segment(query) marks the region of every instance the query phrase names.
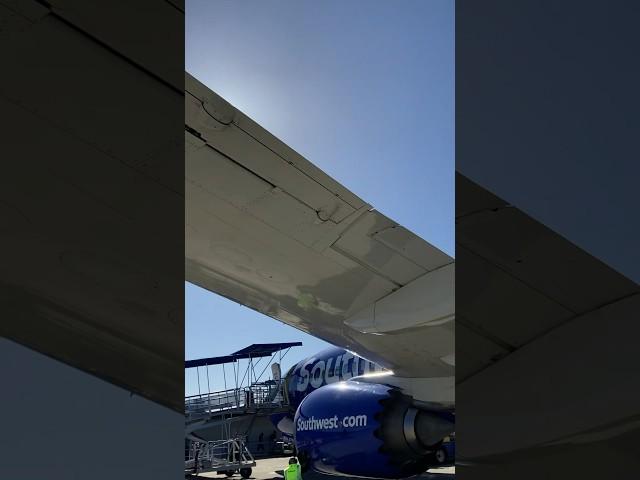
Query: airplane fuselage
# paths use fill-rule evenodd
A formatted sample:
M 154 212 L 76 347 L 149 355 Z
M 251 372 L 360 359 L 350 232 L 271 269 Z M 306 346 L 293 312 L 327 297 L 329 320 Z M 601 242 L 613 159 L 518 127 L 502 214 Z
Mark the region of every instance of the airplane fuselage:
M 381 366 L 360 357 L 342 348 L 336 347 L 330 347 L 309 358 L 302 360 L 291 368 L 286 376 L 286 387 L 290 405 L 295 409 L 305 397 L 313 391 L 326 385 L 341 381 L 345 381 L 363 375 L 385 371 Z

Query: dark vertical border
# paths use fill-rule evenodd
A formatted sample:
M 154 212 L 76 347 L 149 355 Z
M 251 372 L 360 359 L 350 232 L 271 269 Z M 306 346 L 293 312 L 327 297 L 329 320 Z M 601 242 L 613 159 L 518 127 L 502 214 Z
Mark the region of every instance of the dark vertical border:
M 7 0 L 0 2 L 0 52 L 3 62 L 0 84 L 0 102 L 3 115 L 0 185 L 0 298 L 3 412 L 0 478 L 68 478 L 85 475 L 95 478 L 175 478 L 183 473 L 184 260 L 184 168 L 183 153 L 184 3 L 177 1 L 106 2 Z
M 639 8 L 635 2 L 549 1 L 460 1 L 456 1 L 456 192 L 457 430 L 458 478 L 623 478 L 637 469 L 640 444 L 637 358 L 634 352 L 638 329 L 640 263 L 636 248 L 640 241 L 637 184 L 640 174 L 638 143 L 640 70 L 637 60 Z

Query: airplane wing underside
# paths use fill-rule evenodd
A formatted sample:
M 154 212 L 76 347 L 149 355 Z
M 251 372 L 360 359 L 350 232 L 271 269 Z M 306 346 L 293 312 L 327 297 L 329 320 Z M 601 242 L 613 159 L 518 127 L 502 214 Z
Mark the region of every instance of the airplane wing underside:
M 640 414 L 640 376 L 629 367 L 637 364 L 637 353 L 628 339 L 638 336 L 637 313 L 640 303 L 640 289 L 637 285 L 529 216 L 458 173 L 456 183 L 456 265 L 460 280 L 457 285 L 457 351 L 456 392 L 464 401 L 457 405 L 459 458 L 478 459 L 536 448 L 566 448 L 567 444 L 599 441 L 625 432 L 624 423 Z
M 186 276 L 187 280 L 325 340 L 352 350 L 405 376 L 453 376 L 454 343 L 453 300 L 453 259 L 375 210 L 234 108 L 187 73 L 185 84 L 186 258 Z M 409 312 L 399 312 L 397 323 L 384 321 L 391 295 L 409 295 L 420 284 L 424 290 L 425 306 L 432 318 L 417 318 Z M 437 311 L 445 304 L 450 312 Z M 434 317 L 442 320 L 428 324 Z
M 184 302 L 175 294 L 184 288 L 182 257 L 171 253 L 182 251 L 182 177 L 182 141 L 179 116 L 184 101 L 181 70 L 166 70 L 167 60 L 183 47 L 165 32 L 184 22 L 184 14 L 171 3 L 143 1 L 136 10 L 126 3 L 96 5 L 74 0 L 0 2 L 0 53 L 6 65 L 0 90 L 0 109 L 10 121 L 3 127 L 3 170 L 0 181 L 0 335 L 179 412 L 184 412 Z M 148 10 L 153 9 L 158 34 L 151 37 L 137 25 L 148 20 Z M 175 118 L 156 116 L 157 107 L 176 112 Z M 156 47 L 157 57 L 147 55 L 149 41 Z M 118 29 L 102 28 L 118 22 Z

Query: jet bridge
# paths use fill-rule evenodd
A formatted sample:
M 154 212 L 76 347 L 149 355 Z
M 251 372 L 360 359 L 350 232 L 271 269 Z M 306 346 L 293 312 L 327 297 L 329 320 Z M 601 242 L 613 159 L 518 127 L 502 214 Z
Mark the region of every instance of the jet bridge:
M 280 363 L 293 346 L 302 346 L 301 342 L 253 344 L 229 355 L 185 361 L 185 369 L 195 369 L 199 394 L 185 396 L 185 435 L 187 443 L 198 442 L 225 441 L 239 439 L 244 443 L 254 456 L 258 457 L 278 454 L 277 445 L 280 434 L 271 421 L 271 416 L 288 411 L 288 402 L 285 383 L 280 371 Z M 223 385 L 223 389 L 211 388 L 211 385 Z

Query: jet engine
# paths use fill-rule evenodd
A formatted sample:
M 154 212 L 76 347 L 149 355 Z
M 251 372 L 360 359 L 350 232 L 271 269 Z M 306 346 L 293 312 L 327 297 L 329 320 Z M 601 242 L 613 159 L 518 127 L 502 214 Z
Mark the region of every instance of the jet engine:
M 421 473 L 436 463 L 430 456 L 440 445 L 443 438 L 454 431 L 454 415 L 450 412 L 419 409 L 410 397 L 397 388 L 387 385 L 352 380 L 328 385 L 313 391 L 299 405 L 294 419 L 296 448 L 303 472 L 312 469 L 326 474 L 384 478 L 401 478 Z

